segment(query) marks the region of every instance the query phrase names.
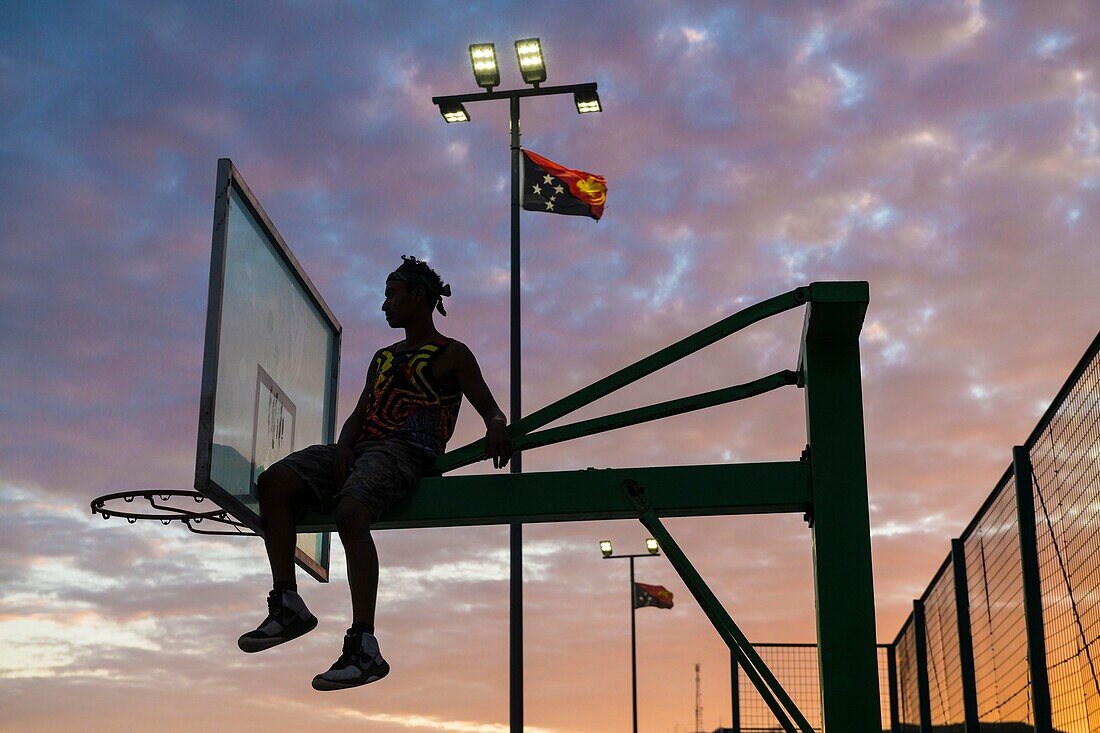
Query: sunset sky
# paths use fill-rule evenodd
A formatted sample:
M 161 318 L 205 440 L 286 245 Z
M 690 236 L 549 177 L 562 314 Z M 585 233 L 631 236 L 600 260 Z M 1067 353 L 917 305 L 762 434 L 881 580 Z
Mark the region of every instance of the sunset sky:
M 1100 327 L 1100 4 L 1089 2 L 888 1 L 760 2 L 5 3 L 0 28 L 0 731 L 279 730 L 505 733 L 508 719 L 508 528 L 391 530 L 376 535 L 382 567 L 378 636 L 394 672 L 381 684 L 322 695 L 309 682 L 335 660 L 350 613 L 342 550 L 334 540 L 330 585 L 299 575 L 300 590 L 322 623 L 310 636 L 261 655 L 242 655 L 235 639 L 263 619 L 270 580 L 260 539 L 201 538 L 175 526 L 93 518 L 88 501 L 113 490 L 192 487 L 217 158 L 231 158 L 344 327 L 339 422 L 354 407 L 371 353 L 399 339 L 380 316 L 385 276 L 406 253 L 428 258 L 454 290 L 438 328 L 472 347 L 500 404 L 508 401 L 509 174 L 507 104 L 470 104 L 471 124 L 446 125 L 430 97 L 476 91 L 466 46 L 495 41 L 505 89 L 521 85 L 512 42 L 540 36 L 552 85 L 598 81 L 604 113 L 578 116 L 568 95 L 524 101 L 522 145 L 561 164 L 606 176 L 609 192 L 604 219 L 523 214 L 523 402 L 528 413 L 752 303 L 816 280 L 868 280 L 872 296 L 861 340 L 878 640 L 890 642 L 947 553 Z M 626 563 L 601 560 L 596 541 L 610 537 L 619 551 L 641 552 L 647 533 L 637 521 L 529 525 L 525 530 L 526 722 L 532 733 L 594 733 L 630 730 L 629 592 Z M 810 533 L 800 515 L 670 519 L 667 526 L 751 640 L 808 642 L 815 639 Z M 801 392 L 790 387 L 758 398 L 529 453 L 526 471 L 797 459 L 806 439 Z M 729 724 L 728 652 L 666 559 L 640 560 L 637 580 L 673 590 L 675 608 L 637 611 L 641 731 L 689 731 L 694 723 L 694 663 L 701 663 L 705 727 Z M 595 404 L 565 422 L 740 383 L 796 365 L 802 309 L 759 324 Z M 451 446 L 479 437 L 483 426 L 467 404 Z

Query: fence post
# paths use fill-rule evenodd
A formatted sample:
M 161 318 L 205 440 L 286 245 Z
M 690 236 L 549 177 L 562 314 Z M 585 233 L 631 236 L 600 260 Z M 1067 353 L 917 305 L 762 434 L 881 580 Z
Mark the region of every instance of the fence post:
M 1021 564 L 1028 657 L 1035 733 L 1052 733 L 1052 711 L 1048 679 L 1040 578 L 1038 560 L 1032 470 L 1029 453 L 1025 446 L 1014 446 L 1013 451 L 1013 465 Z
M 739 687 L 739 664 L 733 651 L 731 649 L 730 654 L 731 688 L 731 728 L 734 733 L 741 733 L 740 714 Z
M 959 646 L 959 658 L 961 673 L 965 733 L 979 733 L 979 724 L 976 691 L 976 683 L 971 625 L 969 610 L 969 595 L 964 543 L 962 539 L 952 539 L 951 549 Z
M 896 647 L 893 643 L 887 646 L 888 670 L 889 701 L 890 729 L 891 733 L 900 733 L 900 726 L 898 696 L 900 692 L 898 688 L 897 666 L 896 659 Z
M 914 638 L 916 650 L 916 661 L 918 685 L 920 728 L 920 733 L 932 733 L 930 702 L 930 691 L 928 675 L 925 612 L 923 600 L 914 600 Z

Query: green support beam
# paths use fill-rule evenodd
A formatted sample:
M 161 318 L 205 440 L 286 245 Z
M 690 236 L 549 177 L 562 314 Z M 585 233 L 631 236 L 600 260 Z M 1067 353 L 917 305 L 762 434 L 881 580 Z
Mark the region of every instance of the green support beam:
M 725 642 L 785 733 L 814 733 L 814 729 L 729 615 L 662 523 L 650 501 L 648 488 L 633 480 L 625 480 L 623 486 L 624 493 L 634 505 L 641 522 L 658 542 L 664 553 L 720 636 Z
M 827 733 L 868 733 L 881 729 L 867 483 L 858 340 L 869 300 L 867 283 L 812 283 L 804 324 L 800 363 L 804 381 L 813 506 L 811 513 L 819 654 L 819 668 L 824 728 Z
M 751 382 L 578 422 L 555 428 L 519 435 L 517 430 L 511 429 L 513 450 L 524 451 L 634 425 L 745 399 L 762 394 L 784 386 L 798 384 L 798 373 L 788 370 L 784 370 Z M 480 440 L 441 456 L 437 461 L 436 468 L 440 473 L 450 471 L 486 459 L 484 440 Z
M 530 433 L 613 392 L 671 364 L 757 322 L 804 304 L 809 296 L 810 287 L 802 287 L 753 305 L 689 336 L 529 415 L 508 428 L 511 436 L 515 440 Z M 435 468 L 440 474 L 485 458 L 483 439 L 448 452 L 436 460 Z
M 810 507 L 809 465 L 798 461 L 756 463 L 539 472 L 512 474 L 507 473 L 423 478 L 415 495 L 393 507 L 372 527 L 383 529 L 619 519 L 637 519 L 637 511 L 619 487 L 626 478 L 645 484 L 650 502 L 664 517 L 803 512 Z M 336 531 L 331 515 L 309 514 L 298 527 L 298 532 Z

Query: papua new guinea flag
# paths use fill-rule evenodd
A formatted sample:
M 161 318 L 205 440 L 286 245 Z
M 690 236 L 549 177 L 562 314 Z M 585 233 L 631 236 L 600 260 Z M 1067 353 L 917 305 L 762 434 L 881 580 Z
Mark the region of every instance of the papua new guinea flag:
M 653 606 L 668 609 L 673 607 L 673 593 L 662 586 L 656 585 L 651 585 L 635 582 L 634 587 L 635 592 L 634 596 L 634 608 L 638 608 L 646 606 Z
M 525 210 L 570 215 L 584 215 L 599 220 L 602 215 L 606 199 L 607 185 L 604 177 L 578 170 L 568 169 L 528 150 L 524 150 L 524 172 L 522 206 Z

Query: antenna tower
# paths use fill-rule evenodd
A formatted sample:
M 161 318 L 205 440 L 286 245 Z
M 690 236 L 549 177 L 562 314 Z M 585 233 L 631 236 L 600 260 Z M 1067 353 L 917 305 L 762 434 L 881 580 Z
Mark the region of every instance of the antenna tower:
M 701 691 L 700 672 L 701 664 L 695 663 L 695 695 L 696 699 L 695 706 L 695 733 L 703 733 L 702 712 Z

